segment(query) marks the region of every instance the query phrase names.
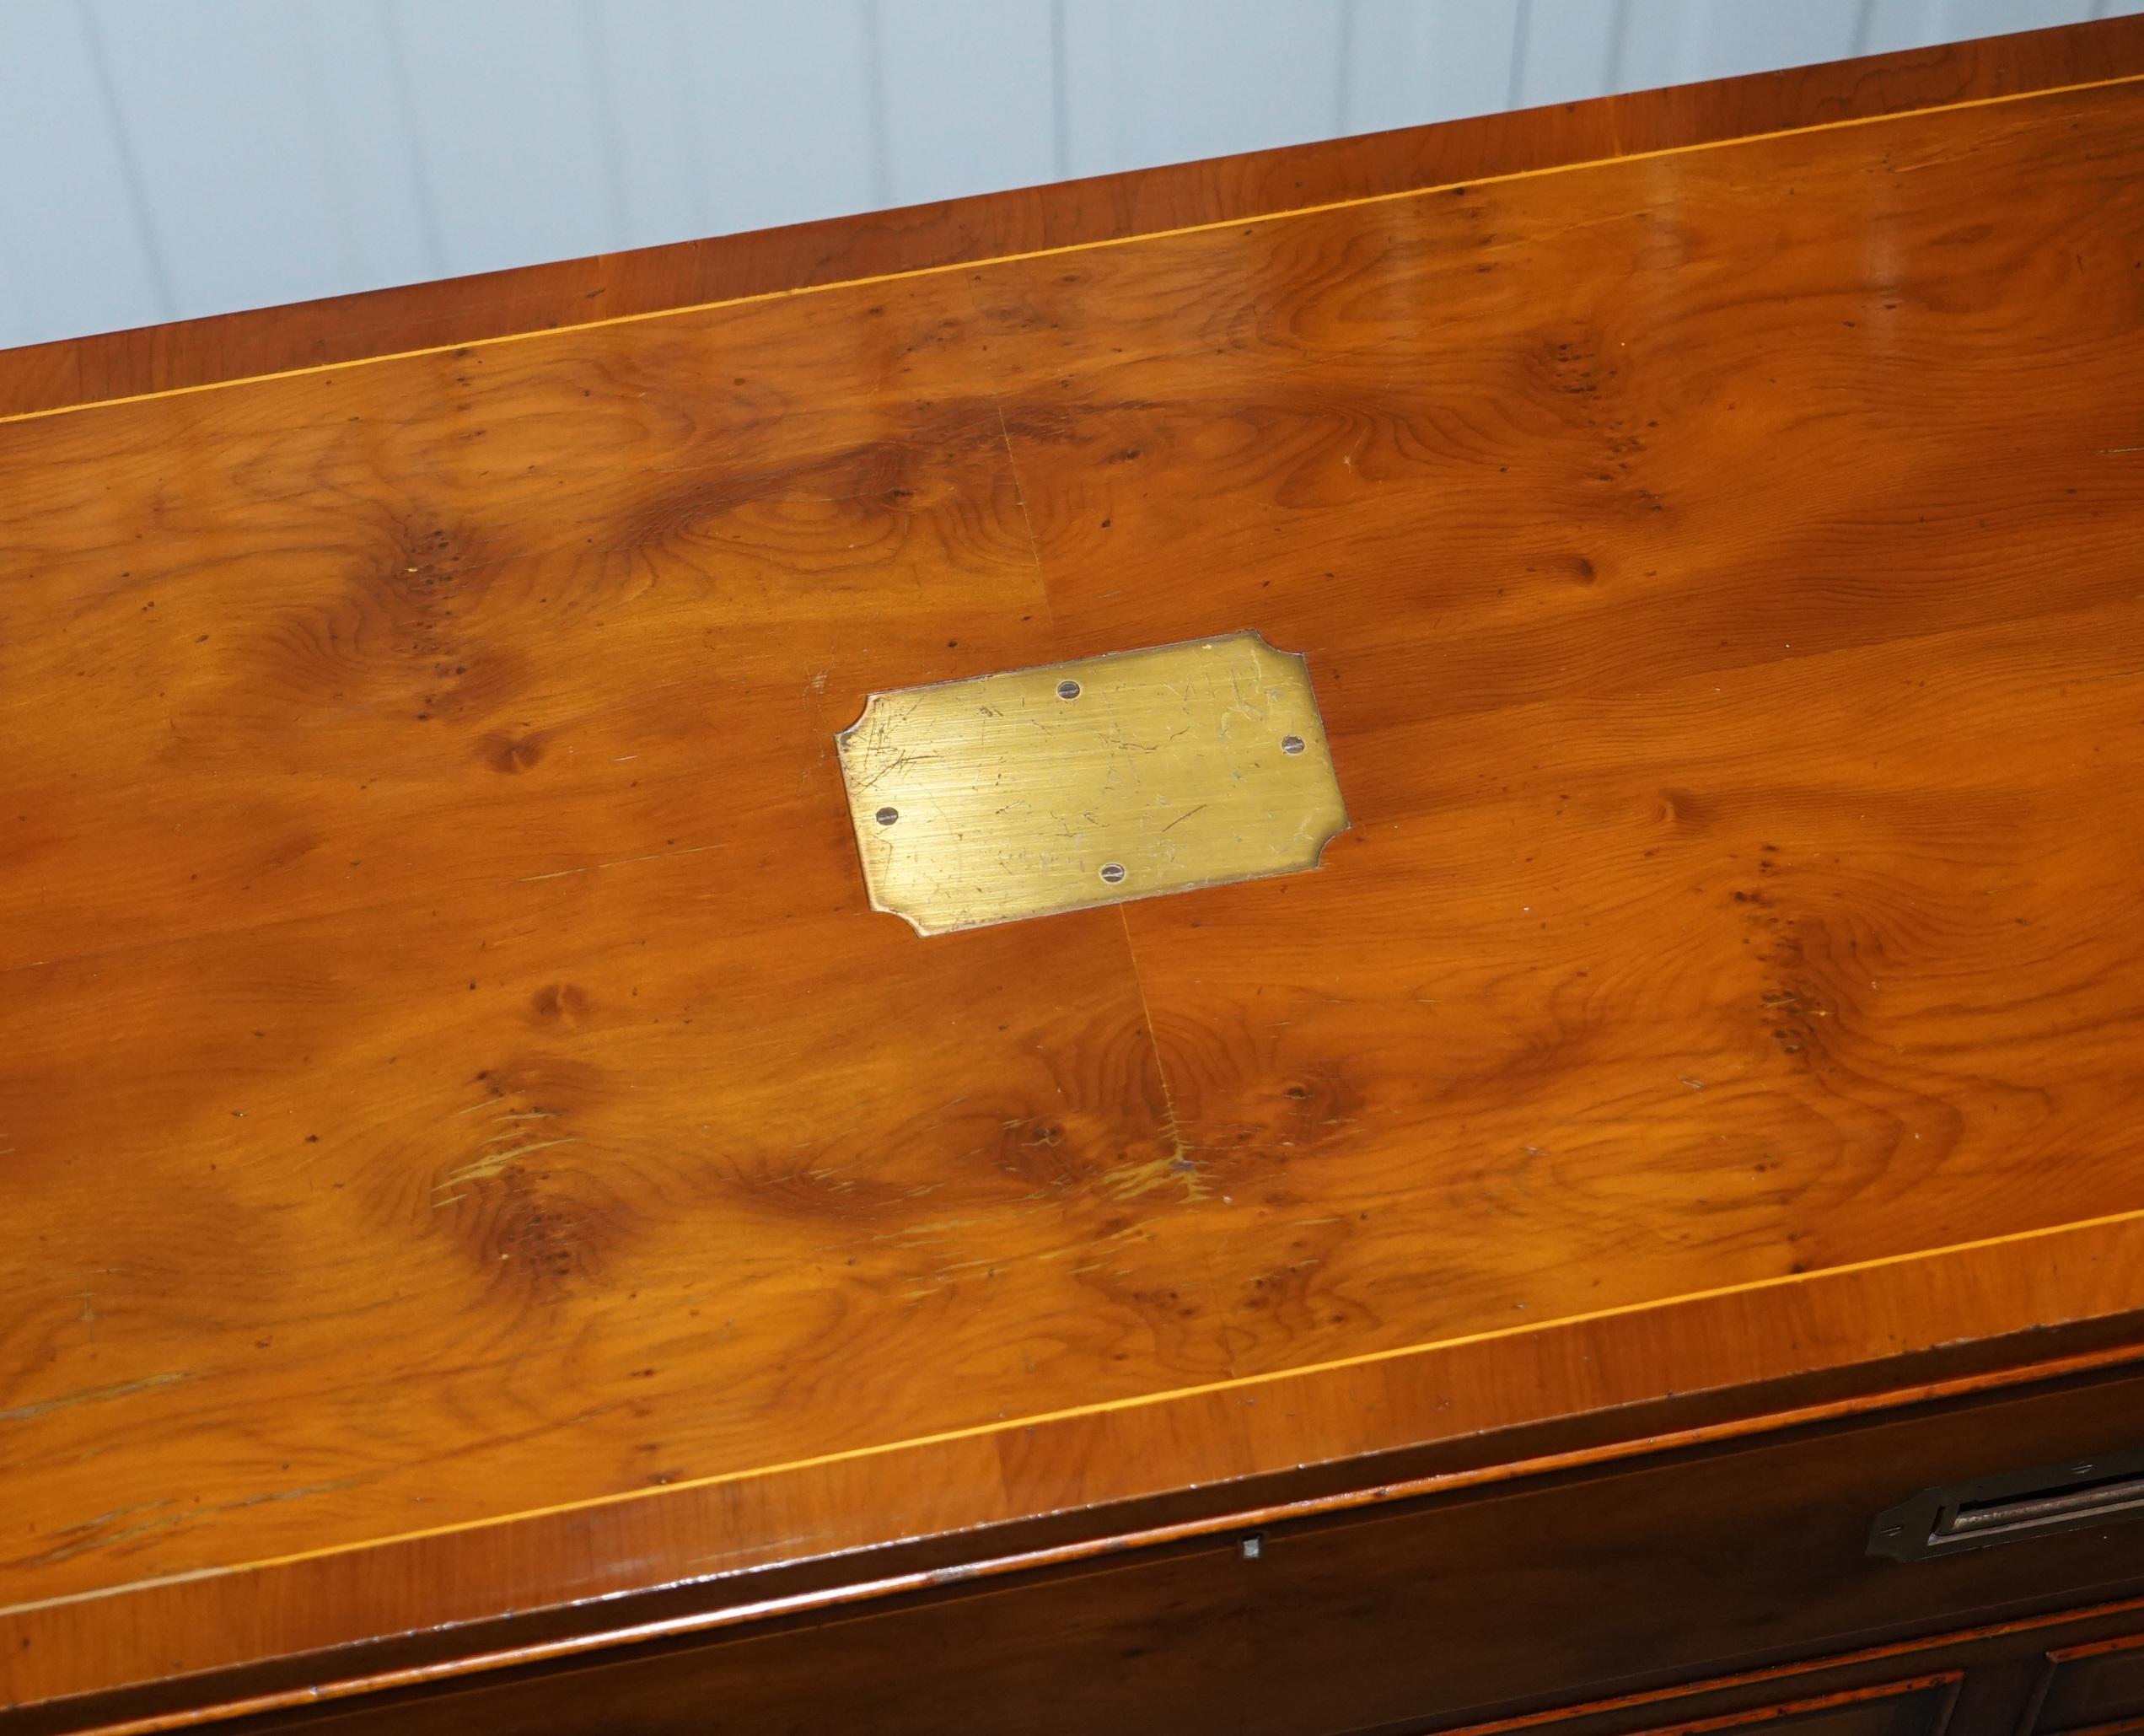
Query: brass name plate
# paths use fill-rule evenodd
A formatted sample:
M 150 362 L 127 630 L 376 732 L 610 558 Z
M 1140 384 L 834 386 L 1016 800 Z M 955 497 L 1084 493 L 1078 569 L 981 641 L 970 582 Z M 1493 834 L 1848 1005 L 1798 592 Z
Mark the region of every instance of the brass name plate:
M 1325 843 L 1349 825 L 1304 658 L 1276 650 L 1254 631 L 871 696 L 858 721 L 836 739 L 871 900 L 926 935 L 1316 868 Z

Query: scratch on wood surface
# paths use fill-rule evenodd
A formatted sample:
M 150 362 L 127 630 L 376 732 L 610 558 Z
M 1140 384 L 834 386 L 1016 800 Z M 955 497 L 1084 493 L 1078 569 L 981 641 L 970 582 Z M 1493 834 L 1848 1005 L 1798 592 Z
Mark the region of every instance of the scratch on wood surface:
M 27 1420 L 82 1405 L 110 1400 L 170 1386 L 197 1377 L 187 1373 L 175 1373 L 149 1377 L 91 1389 L 0 1411 L 0 1422 Z
M 970 1228 L 970 1219 L 955 1218 L 928 1223 L 920 1224 L 898 1230 L 873 1234 L 869 1239 L 875 1242 L 879 1241 L 918 1239 Z
M 520 878 L 520 884 L 529 884 L 637 863 L 707 852 L 720 847 L 712 844 L 665 851 Z
M 1108 1171 L 1098 1179 L 1101 1186 L 1117 1199 L 1136 1198 L 1181 1183 L 1186 1204 L 1206 1199 L 1209 1194 L 1197 1162 L 1187 1154 L 1191 1148 L 1179 1139 L 1174 1152 L 1140 1164 Z
M 32 1558 L 32 1565 L 48 1566 L 63 1562 L 100 1548 L 116 1546 L 135 1538 L 175 1525 L 188 1516 L 183 1513 L 160 1516 L 114 1532 L 93 1535 L 64 1545 L 57 1546 Z
M 51 1566 L 102 1548 L 113 1547 L 147 1534 L 218 1514 L 271 1503 L 287 1502 L 351 1489 L 370 1479 L 356 1477 L 275 1491 L 163 1515 L 114 1532 L 89 1536 L 54 1548 L 33 1559 L 33 1565 Z M 104 1522 L 100 1519 L 67 1528 L 62 1534 L 79 1532 Z M 170 1503 L 159 1501 L 128 1511 L 146 1512 Z
M 433 1190 L 436 1194 L 464 1183 L 489 1179 L 497 1174 L 513 1160 L 530 1153 L 579 1142 L 569 1137 L 557 1139 L 524 1143 L 500 1153 L 491 1153 L 449 1174 Z

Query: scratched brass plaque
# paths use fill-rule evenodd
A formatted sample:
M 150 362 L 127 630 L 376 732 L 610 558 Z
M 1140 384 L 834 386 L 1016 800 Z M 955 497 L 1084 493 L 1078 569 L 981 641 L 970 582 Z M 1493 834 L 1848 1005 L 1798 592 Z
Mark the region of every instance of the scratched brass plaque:
M 859 719 L 836 739 L 871 901 L 926 935 L 1316 868 L 1325 843 L 1349 825 L 1304 658 L 1276 650 L 1254 631 L 871 696 Z

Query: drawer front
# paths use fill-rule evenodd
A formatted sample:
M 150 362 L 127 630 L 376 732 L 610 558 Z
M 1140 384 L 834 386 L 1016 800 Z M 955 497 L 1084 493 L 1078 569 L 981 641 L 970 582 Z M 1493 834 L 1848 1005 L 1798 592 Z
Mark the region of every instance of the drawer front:
M 1794 1736 L 1944 1736 L 1964 1679 L 1962 1671 L 1948 1670 L 1902 1681 L 1889 1681 L 1776 1701 L 1766 1701 L 1725 1713 L 1704 1714 L 1693 1708 L 1690 1715 L 1635 1733 L 1633 1736 L 1701 1736 L 1756 1730 L 1794 1733 Z M 1593 1729 L 1610 1728 L 1617 1706 L 1582 1706 L 1562 1717 L 1527 1722 L 1518 1728 L 1539 1736 L 1589 1736 Z M 1689 1697 L 1699 1705 L 1735 1690 L 1736 1683 L 1717 1682 L 1695 1685 Z M 1453 1736 L 1516 1736 L 1511 1723 L 1453 1733 Z
M 2032 1724 L 2035 1732 L 2061 1733 L 2100 1728 L 2111 1724 L 2144 1726 L 2144 1634 L 2055 1651 L 2050 1657 L 2046 1686 Z
M 1828 1696 L 1814 1702 L 1758 1709 L 1741 1715 L 1671 1727 L 1659 1736 L 1697 1736 L 1697 1732 L 1736 1731 L 1758 1724 L 1769 1730 L 1790 1730 L 1800 1736 L 1941 1736 L 1963 1677 L 1954 1673 L 1908 1685 L 1889 1685 Z

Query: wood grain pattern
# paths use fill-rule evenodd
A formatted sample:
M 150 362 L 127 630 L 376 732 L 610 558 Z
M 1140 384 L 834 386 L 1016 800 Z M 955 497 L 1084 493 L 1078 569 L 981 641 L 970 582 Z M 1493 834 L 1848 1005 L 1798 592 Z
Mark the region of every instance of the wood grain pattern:
M 1677 158 L 1671 195 L 1650 163 L 1443 192 L 1404 203 L 1007 266 L 977 282 L 1009 377 L 1005 411 L 1061 636 L 1080 651 L 1250 624 L 1311 658 L 1355 826 L 1309 879 L 1125 907 L 1179 1138 L 1215 1193 L 1243 1200 L 1233 1250 L 1286 1244 L 1292 1260 L 1225 1269 L 1243 1368 L 1312 1342 L 1332 1354 L 1404 1336 L 1634 1300 L 1701 1241 L 1710 1282 L 1756 1278 L 2144 1205 L 2135 1079 L 2107 1062 L 2144 1039 L 2144 957 L 2121 919 L 2144 863 L 2144 782 L 2131 771 L 2139 627 L 2135 407 L 2104 390 L 2136 331 L 2139 133 L 2046 162 L 2021 143 L 2071 104 L 2134 116 L 2128 97 L 1983 112 L 1969 138 L 1921 137 L 1922 121 Z M 1523 1250 L 1497 1236 L 1432 1262 L 1386 1224 L 1525 1222 Z M 1974 222 L 1942 187 L 1974 186 Z
M 1977 1395 L 2137 1360 L 2133 1311 L 2144 1271 L 2144 1228 L 2131 1221 L 1737 1291 L 1171 1395 L 1166 1403 L 1107 1406 L 697 1484 L 684 1484 L 501 1524 L 440 1529 L 192 1579 L 143 1581 L 80 1603 L 45 1602 L 0 1611 L 0 1677 L 18 1700 L 36 1700 L 305 1655 L 293 1674 L 219 1691 L 293 1703 L 604 1652 L 633 1641 L 704 1636 L 777 1615 L 803 1615 L 953 1580 L 986 1583 L 1003 1574 L 1653 1454 Z M 2061 1322 L 2125 1330 L 2110 1346 L 2063 1360 Z M 1980 1427 L 1975 1438 L 2006 1468 L 2048 1456 Z M 594 1626 L 569 1609 L 550 1619 L 497 1619 L 600 1598 L 612 1607 Z M 319 1657 L 375 1636 L 406 1636 L 392 1656 Z M 1954 1366 L 1964 1346 L 1985 1346 L 1986 1367 L 1916 1381 L 1913 1370 Z M 929 1547 L 875 1551 L 895 1538 L 927 1540 Z M 682 1597 L 616 1600 L 676 1584 Z
M 1216 159 L 351 295 L 0 352 L 0 415 L 29 411 L 802 288 L 981 260 L 1030 250 L 1111 239 L 1498 175 L 2094 81 L 2144 72 L 2144 27 L 2133 17 L 1930 47 Z
M 1104 1728 L 1136 1736 L 1212 1731 L 1250 1736 L 1463 1728 L 1642 1732 L 1948 1670 L 1949 1647 L 1991 1643 L 2028 1668 L 2068 1633 L 2045 1621 L 2049 1601 L 2144 1589 L 2144 1561 L 2116 1537 L 2079 1532 L 1949 1563 L 1931 1580 L 1864 1554 L 1870 1514 L 1902 1481 L 2019 1454 L 2069 1451 L 2137 1420 L 2144 1384 L 2131 1372 L 1834 1427 L 1780 1431 L 1731 1450 L 1669 1450 L 1567 1475 L 1534 1475 L 1339 1515 L 1291 1515 L 1259 1522 L 1260 1555 L 1246 1560 L 1239 1529 L 1047 1574 L 1012 1573 L 600 1655 L 358 1701 L 329 1722 L 338 1731 L 628 1729 L 650 1736 L 827 1736 L 862 1725 L 896 1736 L 958 1729 L 1056 1736 Z M 2107 1616 L 2136 1627 L 2136 1606 Z
M 898 685 L 895 673 L 1037 661 L 1045 610 L 996 417 L 968 407 L 840 403 L 846 345 L 794 412 L 736 371 L 797 348 L 814 310 L 789 304 L 716 335 L 664 330 L 567 363 L 530 351 L 307 380 L 249 397 L 142 406 L 139 435 L 76 422 L 17 424 L 36 508 L 8 534 L 47 578 L 89 549 L 88 584 L 35 583 L 21 602 L 4 673 L 15 728 L 43 748 L 22 792 L 4 920 L 14 1006 L 35 1012 L 8 1051 L 8 1129 L 40 1239 L 10 1263 L 8 1293 L 46 1298 L 10 1322 L 14 1493 L 42 1522 L 13 1548 L 9 1590 L 46 1596 L 230 1558 L 196 1540 L 234 1522 L 267 1554 L 500 1513 L 500 1498 L 545 1504 L 975 1422 L 1010 1398 L 930 1400 L 1013 1383 L 1056 1406 L 1152 1386 L 1151 1342 L 1169 1330 L 1188 1221 L 1145 1228 L 1166 1150 L 1138 996 L 1114 919 L 1000 931 L 922 954 L 864 908 L 831 744 L 863 687 Z M 101 1448 L 93 1511 L 68 1513 L 79 1452 L 154 1417 L 132 1475 Z M 204 411 L 221 425 L 169 509 L 164 461 Z M 650 382 L 712 365 L 723 401 L 654 405 Z M 51 707 L 87 680 L 105 689 L 95 730 L 73 734 Z M 878 363 L 938 329 L 927 288 L 913 331 L 889 316 Z M 375 1406 L 396 1385 L 438 1401 L 390 1428 Z M 249 1325 L 202 1341 L 205 1309 Z M 69 464 L 70 438 L 99 442 L 94 465 Z M 1087 968 L 1047 968 L 1069 938 Z M 449 419 L 411 421 L 413 392 Z
M 2144 853 L 2136 423 L 2144 87 L 2125 83 L 1365 203 L 1270 221 L 0 423 L 0 721 L 20 745 L 0 850 L 0 1120 L 11 1235 L 0 1244 L 0 1703 L 82 1691 L 1443 1441 L 2136 1314 L 2144 1246 L 2136 886 Z M 832 747 L 867 691 L 1246 626 L 1310 658 L 1356 828 L 1319 874 L 925 941 L 866 906 Z

